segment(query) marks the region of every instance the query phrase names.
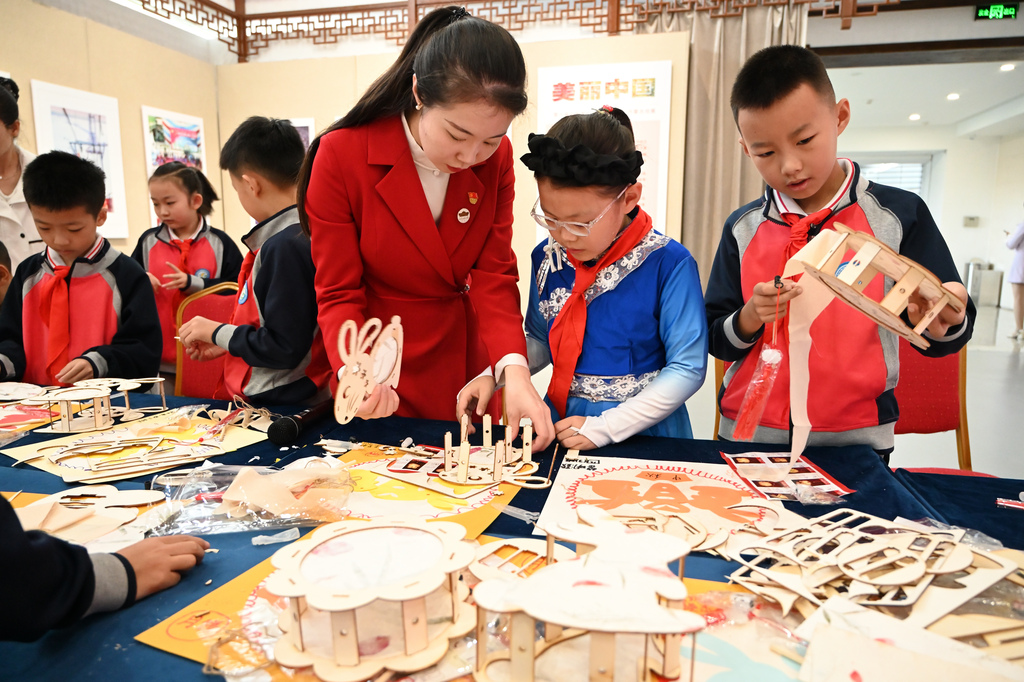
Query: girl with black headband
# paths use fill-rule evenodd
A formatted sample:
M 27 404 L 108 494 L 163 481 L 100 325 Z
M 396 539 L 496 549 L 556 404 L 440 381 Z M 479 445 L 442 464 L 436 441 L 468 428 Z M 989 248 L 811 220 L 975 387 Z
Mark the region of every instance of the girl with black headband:
M 651 217 L 638 206 L 643 188 L 638 181 L 643 158 L 635 146 L 631 125 L 625 112 L 608 107 L 590 114 L 564 117 L 545 135 L 531 135 L 523 163 L 536 174 L 539 196 L 531 215 L 550 232 L 549 240 L 534 249 L 530 300 L 526 323 L 531 368 L 535 373 L 551 362 L 554 370 L 547 394 L 558 440 L 565 448 L 590 449 L 618 442 L 636 434 L 693 438 L 684 402 L 703 384 L 707 361 L 707 330 L 697 265 L 685 247 L 652 229 Z
M 550 414 L 530 381 L 517 282 L 517 267 L 512 249 L 513 155 L 506 133 L 513 119 L 527 107 L 526 70 L 522 52 L 508 32 L 494 24 L 468 15 L 462 7 L 447 7 L 434 10 L 420 21 L 395 64 L 371 86 L 351 111 L 312 143 L 300 176 L 298 203 L 303 226 L 311 236 L 319 320 L 334 372 L 343 368 L 336 341 L 344 321 L 401 316 L 405 341 L 399 388 L 378 386 L 356 414 L 371 419 L 391 414 L 449 420 L 460 410 L 483 414 L 491 394 L 463 393 L 461 404 L 456 401 L 466 382 L 490 368 L 505 381 L 505 412 L 515 433 L 522 417 L 531 417 L 540 449 L 554 438 Z

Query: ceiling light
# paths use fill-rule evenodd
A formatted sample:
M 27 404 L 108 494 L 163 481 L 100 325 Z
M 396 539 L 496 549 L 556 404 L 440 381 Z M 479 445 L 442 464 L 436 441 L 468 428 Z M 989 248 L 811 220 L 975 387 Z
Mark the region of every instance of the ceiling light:
M 1013 71 L 1015 67 L 1015 65 L 1011 63 L 1007 64 L 1005 64 L 1000 67 L 1000 70 L 1004 72 Z
M 947 100 L 951 101 L 955 101 L 959 99 L 960 95 L 957 93 L 951 93 L 947 95 Z
M 920 114 L 912 114 L 909 116 L 909 120 L 913 121 L 917 121 L 921 118 Z

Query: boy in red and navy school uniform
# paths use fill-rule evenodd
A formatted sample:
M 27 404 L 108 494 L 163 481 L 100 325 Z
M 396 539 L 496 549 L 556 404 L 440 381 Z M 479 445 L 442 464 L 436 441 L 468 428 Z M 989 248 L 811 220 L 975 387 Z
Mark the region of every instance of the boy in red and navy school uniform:
M 43 385 L 66 384 L 95 377 L 141 378 L 157 375 L 162 340 L 153 294 L 145 273 L 138 264 L 112 247 L 96 230 L 106 221 L 104 174 L 97 166 L 65 152 L 52 152 L 40 156 L 24 170 L 24 192 L 39 233 L 48 248 L 19 264 L 0 312 L 0 380 L 19 380 Z
M 785 317 L 789 301 L 802 293 L 801 282 L 782 280 L 778 290 L 774 282 L 788 259 L 822 229 L 833 229 L 836 222 L 873 236 L 931 271 L 966 304 L 960 314 L 947 306 L 924 331 L 931 345 L 923 354 L 936 357 L 958 352 L 971 337 L 976 311 L 959 279 L 951 254 L 924 201 L 916 194 L 866 180 L 855 162 L 837 158 L 837 138 L 851 119 L 849 101 L 837 100 L 821 58 L 805 48 L 789 45 L 769 47 L 753 55 L 740 72 L 732 91 L 732 106 L 744 150 L 768 185 L 763 197 L 736 210 L 727 220 L 709 278 L 705 300 L 711 354 L 729 363 L 719 395 L 722 416 L 718 436 L 732 440 L 742 402 L 754 376 L 763 345 L 774 335 L 765 327 L 780 319 L 777 347 L 784 357 L 754 436 L 756 442 L 787 443 L 791 439 L 789 348 Z M 811 427 L 807 445 L 869 444 L 886 461 L 894 446 L 894 426 L 899 414 L 894 392 L 899 376 L 898 337 L 856 309 L 836 299 L 816 318 L 810 330 L 814 345 L 809 357 L 807 407 Z M 921 319 L 926 303 L 916 291 L 902 318 L 913 327 Z M 874 300 L 880 300 L 890 285 L 877 278 L 863 292 Z
M 131 256 L 149 273 L 163 332 L 162 372 L 174 372 L 176 363 L 176 314 L 182 300 L 192 294 L 220 283 L 236 281 L 242 260 L 240 250 L 226 233 L 210 226 L 207 221 L 218 196 L 203 172 L 179 162 L 172 162 L 160 166 L 151 177 L 149 184 L 154 207 L 161 224 L 144 232 Z
M 330 397 L 329 384 L 331 369 L 318 324 L 310 240 L 302 231 L 295 202 L 295 186 L 305 152 L 301 137 L 288 121 L 252 116 L 233 133 L 221 151 L 220 166 L 229 172 L 232 183 L 246 212 L 260 222 L 241 240 L 248 249 L 240 272 L 238 298 L 229 324 L 221 324 L 198 316 L 188 321 L 179 330 L 181 342 L 194 360 L 210 359 L 226 353 L 223 380 L 224 397 L 238 396 L 255 403 L 280 405 L 317 402 Z

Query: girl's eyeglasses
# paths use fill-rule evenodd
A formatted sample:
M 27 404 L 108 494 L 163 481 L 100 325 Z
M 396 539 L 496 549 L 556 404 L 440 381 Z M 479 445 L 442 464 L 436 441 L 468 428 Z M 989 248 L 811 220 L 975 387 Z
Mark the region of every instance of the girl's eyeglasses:
M 559 229 L 563 229 L 576 236 L 583 237 L 589 236 L 592 229 L 607 213 L 611 208 L 624 194 L 629 185 L 626 186 L 601 212 L 597 217 L 586 223 L 559 220 L 547 217 L 540 206 L 540 197 L 535 203 L 531 215 L 537 224 L 549 231 L 554 232 Z

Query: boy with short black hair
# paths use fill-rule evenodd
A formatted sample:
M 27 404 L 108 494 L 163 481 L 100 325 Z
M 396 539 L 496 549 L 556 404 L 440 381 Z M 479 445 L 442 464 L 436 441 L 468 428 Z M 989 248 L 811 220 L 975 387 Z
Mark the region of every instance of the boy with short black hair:
M 220 156 L 220 166 L 229 172 L 231 182 L 245 211 L 259 223 L 241 240 L 248 249 L 239 278 L 239 295 L 229 324 L 222 324 L 198 316 L 188 321 L 179 330 L 180 341 L 193 359 L 204 360 L 226 354 L 223 383 L 228 398 L 236 395 L 252 402 L 277 405 L 315 402 L 329 398 L 330 366 L 318 325 L 310 240 L 301 230 L 296 204 L 296 183 L 305 152 L 300 135 L 288 121 L 255 116 L 242 123 L 225 143 Z
M 837 100 L 823 63 L 811 50 L 787 45 L 767 48 L 753 55 L 741 70 L 733 87 L 731 103 L 742 147 L 768 185 L 765 195 L 734 212 L 726 222 L 705 295 L 711 354 L 731 363 L 718 398 L 722 414 L 719 435 L 731 439 L 737 416 L 765 340 L 765 325 L 785 315 L 788 302 L 803 291 L 797 282 L 785 280 L 780 291 L 773 285 L 788 259 L 820 231 L 838 222 L 876 237 L 896 251 L 928 268 L 967 304 L 964 313 L 945 308 L 925 332 L 931 344 L 925 355 L 940 356 L 957 352 L 971 338 L 975 309 L 961 283 L 948 249 L 923 200 L 913 193 L 867 181 L 853 161 L 837 158 L 837 139 L 850 121 L 850 105 L 846 99 Z M 868 444 L 882 455 L 892 452 L 898 410 L 894 394 L 899 372 L 897 336 L 842 301 L 833 301 L 814 322 L 809 366 L 808 413 L 812 427 L 808 445 Z M 754 438 L 759 442 L 788 443 L 790 438 L 788 345 L 779 343 L 784 359 Z M 902 317 L 913 326 L 920 320 L 926 302 L 916 292 Z M 884 283 L 878 277 L 864 292 L 879 301 Z
M 23 172 L 24 193 L 38 231 L 47 248 L 21 262 L 10 285 L 13 292 L 0 311 L 0 380 L 21 380 L 42 385 L 67 384 L 95 377 L 141 378 L 157 375 L 162 340 L 152 291 L 143 268 L 111 246 L 97 231 L 107 218 L 103 171 L 93 164 L 66 152 L 54 151 L 38 156 Z

